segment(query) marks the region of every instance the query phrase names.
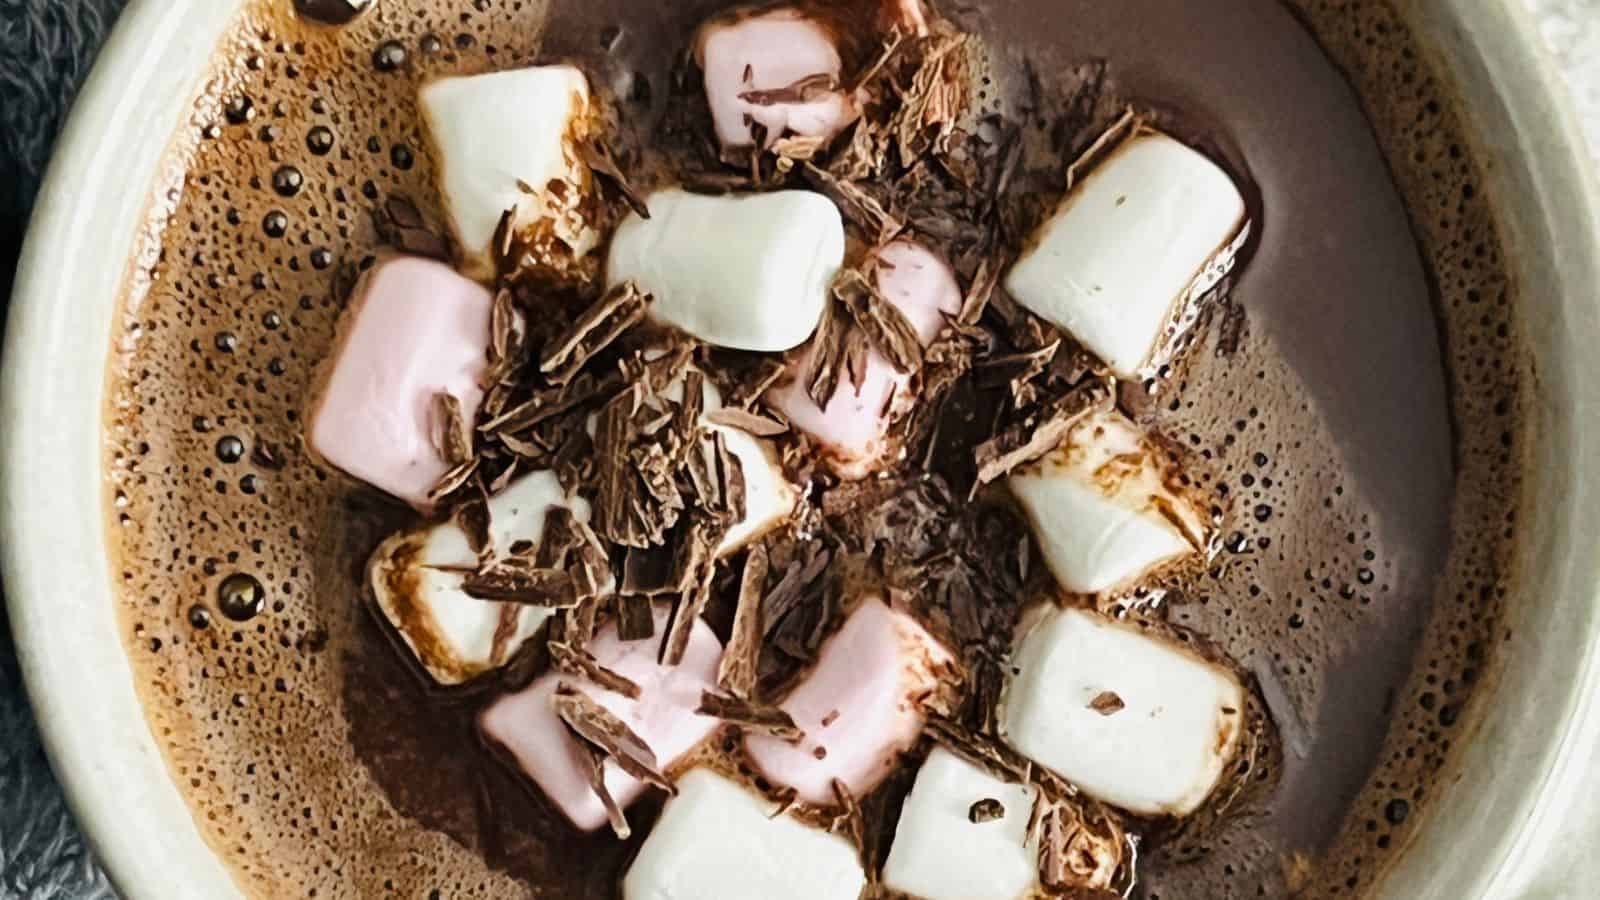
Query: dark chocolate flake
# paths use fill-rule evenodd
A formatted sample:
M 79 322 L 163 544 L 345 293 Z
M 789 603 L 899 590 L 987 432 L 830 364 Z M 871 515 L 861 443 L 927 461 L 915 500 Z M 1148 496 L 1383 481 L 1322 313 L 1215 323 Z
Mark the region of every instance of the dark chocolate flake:
M 640 217 L 647 220 L 651 218 L 647 205 L 640 195 L 636 192 L 623 172 L 608 144 L 598 139 L 579 143 L 579 153 L 585 165 L 595 174 L 610 182 L 617 190 L 629 207 Z
M 558 569 L 545 569 L 519 565 L 508 559 L 485 571 L 469 575 L 463 579 L 462 590 L 470 596 L 479 599 L 558 609 L 576 605 L 578 598 L 571 573 Z
M 470 426 L 464 417 L 460 401 L 453 394 L 441 391 L 434 395 L 434 411 L 437 447 L 443 459 L 452 466 L 457 466 L 469 460 L 472 455 L 472 434 Z
M 648 639 L 654 635 L 655 627 L 651 602 L 648 597 L 632 594 L 623 594 L 618 597 L 618 633 L 621 641 L 630 642 Z
M 608 757 L 602 750 L 586 743 L 575 730 L 568 726 L 568 732 L 581 747 L 585 762 L 584 773 L 589 785 L 605 809 L 608 821 L 616 837 L 621 840 L 628 840 L 632 833 L 631 829 L 622 806 L 615 800 L 605 782 L 605 763 Z
M 746 700 L 720 695 L 709 691 L 703 693 L 697 712 L 738 726 L 745 731 L 768 735 L 782 740 L 797 741 L 803 739 L 804 733 L 789 714 L 778 707 L 754 703 Z
M 539 369 L 550 383 L 561 386 L 571 380 L 588 361 L 643 319 L 652 297 L 640 290 L 634 282 L 628 281 L 613 288 L 581 314 L 567 330 L 546 345 L 540 355 Z
M 1004 818 L 1006 811 L 1002 802 L 994 798 L 986 798 L 974 802 L 969 809 L 968 814 L 969 821 L 974 824 L 983 824 Z
M 646 743 L 625 723 L 581 691 L 564 682 L 557 686 L 552 702 L 556 713 L 580 738 L 606 753 L 627 774 L 674 794 L 676 790 L 664 774 L 659 771 L 655 756 Z
M 635 700 L 641 696 L 641 688 L 636 682 L 602 665 L 587 651 L 579 650 L 564 642 L 550 642 L 548 648 L 553 665 L 560 671 L 586 678 L 597 686 Z
M 1076 390 L 1050 404 L 1040 413 L 980 444 L 973 453 L 977 467 L 977 481 L 974 489 L 1004 476 L 1019 467 L 1042 457 L 1058 446 L 1076 424 L 1097 411 L 1109 408 L 1112 399 L 1109 387 L 1097 382 Z
M 769 568 L 769 557 L 765 547 L 759 544 L 752 547 L 747 554 L 731 634 L 719 665 L 718 682 L 721 687 L 737 698 L 748 699 L 752 696 L 757 680 L 757 666 L 763 634 L 761 600 Z
M 838 82 L 836 77 L 828 73 L 817 73 L 800 79 L 786 86 L 774 89 L 742 91 L 739 95 L 739 100 L 757 106 L 769 106 L 783 104 L 811 103 L 823 99 L 837 91 Z
M 856 269 L 841 270 L 832 291 L 851 314 L 854 321 L 875 347 L 898 372 L 915 373 L 922 367 L 923 349 L 916 331 L 904 314 L 878 291 L 869 276 Z
M 1117 713 L 1124 709 L 1126 704 L 1118 694 L 1112 691 L 1102 691 L 1089 703 L 1088 707 L 1103 716 L 1108 717 Z
M 736 429 L 758 437 L 770 437 L 782 434 L 789 430 L 787 425 L 762 415 L 737 407 L 723 407 L 706 414 L 705 420 L 711 424 Z

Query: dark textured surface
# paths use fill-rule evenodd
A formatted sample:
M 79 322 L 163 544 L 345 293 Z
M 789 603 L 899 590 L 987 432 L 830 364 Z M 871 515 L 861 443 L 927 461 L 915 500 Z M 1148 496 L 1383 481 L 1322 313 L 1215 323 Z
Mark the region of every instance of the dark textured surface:
M 4 312 L 14 274 L 15 260 L 26 217 L 63 116 L 110 24 L 127 0 L 0 0 L 0 313 Z M 88 851 L 48 767 L 20 680 L 3 606 L 0 602 L 0 900 L 19 898 L 97 898 L 114 896 Z

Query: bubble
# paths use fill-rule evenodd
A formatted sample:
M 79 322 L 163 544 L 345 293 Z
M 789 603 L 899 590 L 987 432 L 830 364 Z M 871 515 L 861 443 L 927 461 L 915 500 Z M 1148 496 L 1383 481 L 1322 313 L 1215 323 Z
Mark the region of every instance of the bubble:
M 286 234 L 288 227 L 288 217 L 284 212 L 275 210 L 267 213 L 263 219 L 262 226 L 264 233 L 271 238 L 281 238 Z
M 389 40 L 379 45 L 373 53 L 373 65 L 379 72 L 393 72 L 404 66 L 407 60 L 407 52 L 405 46 L 397 40 Z
M 332 129 L 326 126 L 319 125 L 312 128 L 307 135 L 307 147 L 314 155 L 323 156 L 331 152 L 335 144 L 335 135 Z
M 299 169 L 291 165 L 284 165 L 275 170 L 272 177 L 273 190 L 279 195 L 287 198 L 296 196 L 301 190 L 304 184 L 304 177 Z
M 245 446 L 243 441 L 238 437 L 230 435 L 222 438 L 217 442 L 215 450 L 216 456 L 223 463 L 232 464 L 241 460 L 245 453 Z
M 204 605 L 196 604 L 190 607 L 187 618 L 191 626 L 197 630 L 203 630 L 209 627 L 211 620 L 211 613 Z
M 224 115 L 228 122 L 235 125 L 244 124 L 254 117 L 254 105 L 252 100 L 246 96 L 241 95 L 228 98 L 224 105 Z
M 237 622 L 245 622 L 251 620 L 263 610 L 265 599 L 265 591 L 260 581 L 251 575 L 243 573 L 235 573 L 224 579 L 219 585 L 217 591 L 217 602 L 219 611 L 230 620 Z

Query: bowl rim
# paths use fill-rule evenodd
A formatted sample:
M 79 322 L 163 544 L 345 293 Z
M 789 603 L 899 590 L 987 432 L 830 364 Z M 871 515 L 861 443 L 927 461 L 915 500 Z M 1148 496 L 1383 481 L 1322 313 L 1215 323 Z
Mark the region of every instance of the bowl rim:
M 101 432 L 105 395 L 104 351 L 110 343 L 129 258 L 155 186 L 174 174 L 160 169 L 215 48 L 246 0 L 133 0 L 103 50 L 58 142 L 19 263 L 0 368 L 0 547 L 0 563 L 19 660 L 48 754 L 78 821 L 113 882 L 124 896 L 205 900 L 240 895 L 240 887 L 203 839 L 157 745 L 135 693 L 113 598 Z M 1504 107 L 1487 111 L 1487 118 L 1516 126 L 1496 154 L 1499 183 L 1535 190 L 1547 231 L 1529 237 L 1552 256 L 1550 275 L 1569 287 L 1561 300 L 1585 334 L 1600 337 L 1600 321 L 1580 286 L 1600 284 L 1600 191 L 1576 116 L 1528 13 L 1517 0 L 1417 0 L 1409 5 L 1437 26 L 1436 43 L 1464 80 L 1494 83 Z M 1600 742 L 1600 606 L 1593 587 L 1600 579 L 1591 543 L 1572 548 L 1563 594 L 1577 599 L 1587 631 L 1574 636 L 1562 706 L 1525 757 L 1539 766 L 1505 810 L 1511 823 L 1486 843 L 1463 851 L 1426 832 L 1401 860 L 1388 882 L 1390 896 L 1421 897 L 1421 891 L 1396 889 L 1416 865 L 1458 865 L 1448 897 L 1506 896 L 1531 876 L 1508 863 L 1538 847 L 1573 808 L 1570 786 Z M 1563 432 L 1558 449 L 1600 448 L 1600 436 L 1580 418 L 1585 405 L 1600 408 L 1600 376 L 1586 377 L 1570 352 L 1540 372 L 1541 388 L 1558 383 L 1567 391 L 1540 414 L 1542 421 Z M 1573 482 L 1568 507 L 1600 493 Z M 85 345 L 95 349 L 90 367 L 69 364 Z M 1550 335 L 1551 347 L 1576 345 L 1574 335 Z

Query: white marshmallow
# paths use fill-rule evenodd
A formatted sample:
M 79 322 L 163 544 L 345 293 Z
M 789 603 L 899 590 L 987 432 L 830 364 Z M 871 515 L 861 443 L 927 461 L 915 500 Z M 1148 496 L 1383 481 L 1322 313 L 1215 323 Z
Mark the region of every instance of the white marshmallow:
M 468 275 L 482 279 L 495 274 L 490 245 L 504 212 L 516 208 L 515 226 L 521 231 L 548 221 L 553 239 L 565 245 L 575 260 L 596 247 L 598 238 L 579 208 L 591 183 L 586 167 L 577 156 L 573 136 L 588 113 L 589 95 L 585 75 L 569 64 L 438 79 L 422 88 L 418 100 L 438 155 L 440 185 Z M 531 196 L 518 185 L 519 181 L 536 190 Z
M 1200 153 L 1165 135 L 1145 131 L 1112 149 L 1067 195 L 1053 216 L 1035 234 L 1032 245 L 1006 276 L 1005 288 L 1020 304 L 1071 334 L 1121 378 L 1141 378 L 1154 364 L 1168 326 L 1189 298 L 1211 288 L 1230 268 L 1246 223 L 1246 206 L 1238 188 L 1223 170 Z
M 806 191 L 784 191 L 747 195 L 707 196 L 669 188 L 647 198 L 650 220 L 631 213 L 617 230 L 610 247 L 607 277 L 612 286 L 632 279 L 655 298 L 650 311 L 657 320 L 711 344 L 734 349 L 764 352 L 784 351 L 803 343 L 818 326 L 832 282 L 843 262 L 845 243 L 841 213 L 824 195 Z
M 1015 900 L 1028 894 L 1038 882 L 1038 849 L 1029 844 L 1029 824 L 1037 796 L 1035 787 L 1004 782 L 939 746 L 930 753 L 904 803 L 883 874 L 883 884 L 894 890 L 924 900 Z M 1004 811 L 1000 818 L 976 824 L 969 818 L 974 804 L 987 800 L 999 801 Z
M 1011 661 L 1013 673 L 1001 703 L 1002 735 L 1013 748 L 1103 801 L 1142 816 L 1187 816 L 1204 802 L 1237 750 L 1243 729 L 1245 693 L 1236 675 L 1175 643 L 1086 611 L 1049 607 L 1026 616 Z M 1106 715 L 1094 708 L 1095 700 L 1110 692 L 1124 706 Z
M 1170 489 L 1166 482 L 1166 468 L 1142 433 L 1121 414 L 1111 411 L 1089 417 L 1074 428 L 1059 447 L 1034 464 L 1016 470 L 1007 481 L 1030 521 L 1045 562 L 1065 591 L 1092 595 L 1127 587 L 1159 567 L 1199 552 L 1207 541 L 1208 525 L 1202 513 L 1188 498 Z
M 487 601 L 468 596 L 462 588 L 463 574 L 448 569 L 472 569 L 479 563 L 465 532 L 453 519 L 422 530 L 401 532 L 382 543 L 369 562 L 368 577 L 380 609 L 434 680 L 443 685 L 457 685 L 501 664 L 544 623 L 552 611 L 534 606 Z M 555 507 L 568 508 L 578 520 L 588 522 L 591 507 L 581 497 L 565 494 L 554 472 L 540 471 L 521 477 L 488 503 L 489 531 L 495 552 L 503 557 L 515 543 L 525 541 L 537 545 L 542 538 L 546 514 Z M 516 628 L 498 660 L 493 657 L 494 637 L 504 612 L 516 614 Z
M 623 900 L 856 900 L 867 883 L 854 846 L 845 839 L 803 823 L 788 814 L 777 815 L 774 804 L 709 769 L 699 768 L 684 774 L 677 782 L 678 794 L 668 802 L 623 880 Z

